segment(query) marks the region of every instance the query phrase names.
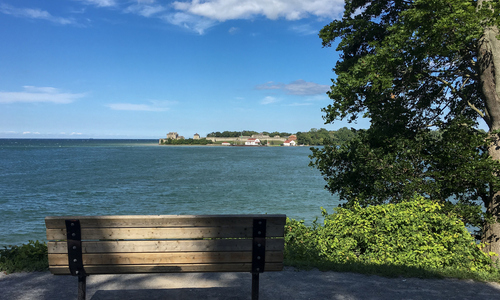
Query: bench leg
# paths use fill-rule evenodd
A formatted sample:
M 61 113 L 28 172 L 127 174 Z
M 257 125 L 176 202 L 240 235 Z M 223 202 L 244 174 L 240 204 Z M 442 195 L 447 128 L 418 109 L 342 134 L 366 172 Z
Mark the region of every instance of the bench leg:
M 83 275 L 85 276 L 78 276 L 78 300 L 85 300 L 86 298 L 86 278 L 87 276 Z
M 252 300 L 258 300 L 259 298 L 259 274 L 258 272 L 254 272 L 253 274 L 252 272 Z

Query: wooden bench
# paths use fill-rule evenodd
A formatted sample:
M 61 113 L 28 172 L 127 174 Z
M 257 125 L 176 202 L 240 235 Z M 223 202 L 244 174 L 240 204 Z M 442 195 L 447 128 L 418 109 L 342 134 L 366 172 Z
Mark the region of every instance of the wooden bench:
M 95 274 L 171 273 L 198 272 L 252 272 L 252 299 L 258 299 L 259 287 L 259 274 L 265 271 L 281 271 L 283 267 L 284 233 L 286 215 L 175 215 L 135 216 L 111 216 L 45 217 L 47 231 L 49 267 L 52 274 L 78 276 L 78 300 L 84 300 L 86 292 L 86 277 Z

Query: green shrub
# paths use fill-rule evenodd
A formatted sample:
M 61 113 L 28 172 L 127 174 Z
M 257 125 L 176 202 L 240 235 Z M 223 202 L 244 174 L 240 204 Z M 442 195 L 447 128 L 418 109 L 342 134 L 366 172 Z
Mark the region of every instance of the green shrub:
M 444 213 L 442 205 L 421 197 L 416 197 L 410 201 L 397 204 L 387 204 L 363 208 L 358 205 L 348 208 L 336 208 L 334 214 L 327 214 L 323 208 L 324 224 L 319 226 L 315 221 L 312 227 L 305 226 L 302 222 L 288 219 L 286 224 L 285 251 L 285 263 L 297 266 L 308 265 L 323 268 L 329 265 L 350 265 L 357 268 L 361 265 L 365 266 L 386 268 L 390 265 L 392 269 L 406 270 L 412 269 L 418 272 L 426 270 L 446 276 L 467 273 L 467 277 L 479 278 L 485 276 L 479 274 L 491 274 L 495 278 L 500 278 L 498 270 L 492 263 L 490 256 L 482 252 L 462 222 L 456 215 Z
M 6 272 L 7 274 L 15 272 L 28 271 L 28 272 L 35 271 L 42 271 L 48 269 L 48 262 L 47 245 L 38 241 L 30 241 L 28 243 L 18 246 L 10 246 L 10 248 L 4 247 L 4 249 L 0 250 L 0 271 Z
M 312 228 L 305 226 L 303 221 L 299 221 L 287 218 L 285 229 L 285 247 L 284 251 L 285 259 L 290 262 L 294 262 L 295 265 L 299 264 L 303 264 L 307 265 L 308 263 L 317 259 L 316 233 Z

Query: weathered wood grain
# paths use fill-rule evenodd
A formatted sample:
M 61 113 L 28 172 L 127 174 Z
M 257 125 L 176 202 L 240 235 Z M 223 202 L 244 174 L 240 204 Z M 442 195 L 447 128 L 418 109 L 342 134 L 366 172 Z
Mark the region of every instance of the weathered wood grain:
M 179 252 L 157 253 L 110 253 L 88 254 L 83 254 L 83 263 L 86 268 L 90 266 L 101 265 L 158 265 L 173 264 L 177 265 L 192 264 L 201 264 L 212 263 L 216 264 L 225 263 L 252 263 L 252 252 L 238 252 Z M 49 254 L 49 266 L 68 266 L 68 254 Z M 283 260 L 283 253 L 278 251 L 267 251 L 265 258 L 268 263 L 279 262 Z
M 150 265 L 107 265 L 91 266 L 85 267 L 85 270 L 88 275 L 103 274 L 128 274 L 151 273 L 182 273 L 205 272 L 251 272 L 252 267 L 252 263 L 240 263 L 238 264 L 197 264 L 175 265 L 158 265 L 154 266 Z M 281 271 L 283 268 L 283 263 L 265 263 L 265 271 Z M 56 275 L 70 275 L 69 267 L 60 267 L 53 267 L 49 270 Z
M 206 227 L 229 226 L 236 226 L 251 227 L 253 223 L 253 218 L 266 218 L 268 225 L 285 225 L 286 219 L 285 215 L 151 215 L 125 215 L 123 216 L 49 216 L 45 218 L 46 227 L 50 229 L 65 228 L 65 224 L 64 220 L 75 219 L 80 220 L 81 228 L 100 227 L 147 227 Z
M 203 251 L 252 251 L 252 239 L 216 239 L 212 240 L 179 240 L 163 241 L 153 240 L 131 241 L 82 241 L 82 254 L 93 253 L 111 252 L 115 253 L 134 252 L 147 252 L 151 253 L 158 252 L 175 252 L 186 251 L 190 252 Z M 62 254 L 67 253 L 67 241 L 59 241 L 57 242 L 47 242 L 48 253 L 55 254 Z M 283 251 L 284 247 L 284 239 L 266 239 L 266 251 Z

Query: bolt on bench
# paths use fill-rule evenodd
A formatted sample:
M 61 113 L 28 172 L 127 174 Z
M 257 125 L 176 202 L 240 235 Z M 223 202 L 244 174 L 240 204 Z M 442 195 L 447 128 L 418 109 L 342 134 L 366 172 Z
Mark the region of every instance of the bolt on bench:
M 252 272 L 252 299 L 258 299 L 259 287 L 259 274 L 265 271 L 281 271 L 283 267 L 284 233 L 285 215 L 133 215 L 129 216 L 101 216 L 45 217 L 47 231 L 49 267 L 52 274 L 78 276 L 78 300 L 84 300 L 86 292 L 86 277 L 95 274 L 173 273 L 198 272 Z

